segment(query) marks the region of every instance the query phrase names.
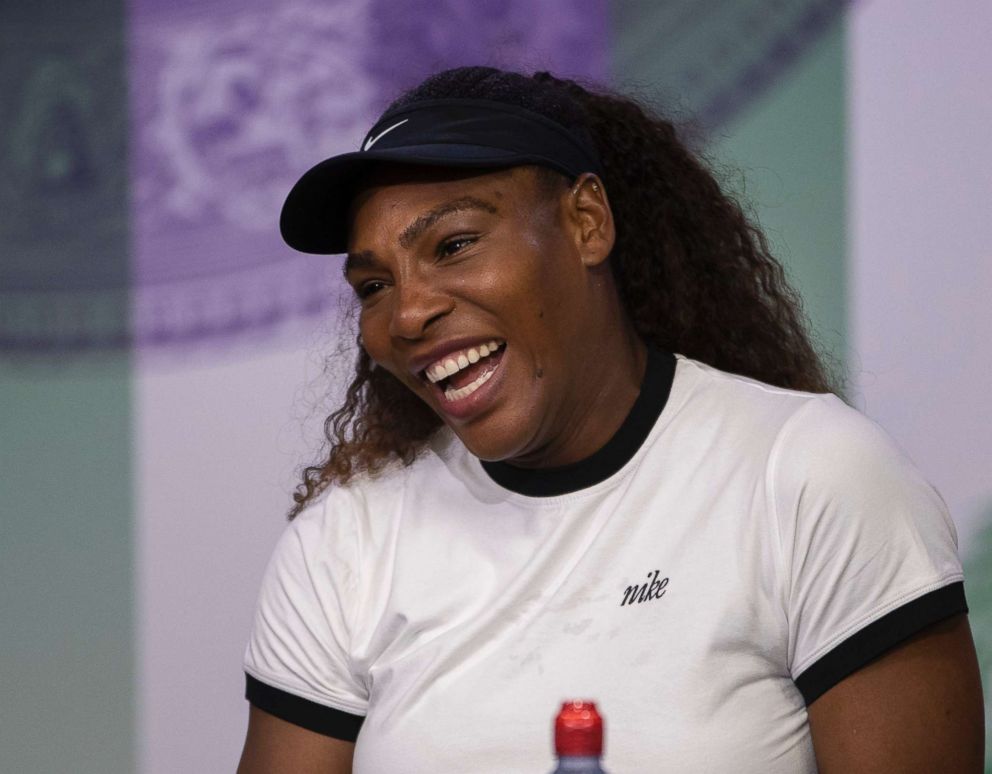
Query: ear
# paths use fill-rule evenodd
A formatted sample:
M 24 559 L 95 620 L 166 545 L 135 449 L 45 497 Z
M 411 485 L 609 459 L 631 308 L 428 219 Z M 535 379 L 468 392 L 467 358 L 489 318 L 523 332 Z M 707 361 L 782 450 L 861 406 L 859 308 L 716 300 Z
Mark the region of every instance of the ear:
M 583 173 L 576 180 L 566 194 L 565 211 L 567 222 L 571 225 L 576 247 L 584 265 L 588 267 L 598 266 L 606 261 L 615 243 L 615 226 L 604 185 L 598 177 L 591 173 Z

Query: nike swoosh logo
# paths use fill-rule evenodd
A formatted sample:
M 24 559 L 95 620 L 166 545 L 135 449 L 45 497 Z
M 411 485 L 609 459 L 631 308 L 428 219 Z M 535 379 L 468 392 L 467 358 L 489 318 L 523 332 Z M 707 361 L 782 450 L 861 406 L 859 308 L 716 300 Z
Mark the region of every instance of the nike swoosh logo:
M 401 125 L 409 121 L 409 119 L 405 119 L 389 127 L 374 137 L 370 137 L 366 142 L 363 148 L 363 151 L 367 151 L 380 139 L 385 135 Z

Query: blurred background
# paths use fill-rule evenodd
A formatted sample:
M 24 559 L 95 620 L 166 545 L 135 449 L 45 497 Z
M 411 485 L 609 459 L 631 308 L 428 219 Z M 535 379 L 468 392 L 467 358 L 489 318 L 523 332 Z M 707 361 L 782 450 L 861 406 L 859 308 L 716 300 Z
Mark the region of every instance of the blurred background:
M 385 103 L 433 70 L 463 64 L 495 64 L 589 79 L 644 98 L 688 127 L 726 186 L 748 202 L 805 300 L 817 342 L 848 374 L 848 400 L 886 428 L 941 492 L 955 519 L 987 694 L 992 686 L 992 271 L 992 55 L 992 5 L 982 0 L 321 0 L 37 0 L 0 0 L 0 769 L 15 774 L 232 771 L 247 725 L 241 658 L 262 571 L 284 520 L 299 469 L 319 454 L 321 422 L 340 392 L 332 358 L 352 346 L 337 259 L 296 255 L 278 240 L 277 217 L 283 196 L 301 171 L 330 154 L 354 148 Z

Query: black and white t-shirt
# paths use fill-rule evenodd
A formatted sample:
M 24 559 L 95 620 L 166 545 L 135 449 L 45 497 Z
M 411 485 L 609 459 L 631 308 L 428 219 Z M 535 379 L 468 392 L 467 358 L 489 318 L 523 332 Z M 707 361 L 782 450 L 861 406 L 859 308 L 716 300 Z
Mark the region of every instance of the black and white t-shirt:
M 594 698 L 606 719 L 606 768 L 620 772 L 724 771 L 793 774 L 816 771 L 805 706 L 846 676 L 917 630 L 966 609 L 954 526 L 940 497 L 878 426 L 834 397 L 782 389 L 721 371 L 685 357 L 652 351 L 641 393 L 623 426 L 605 447 L 583 462 L 553 470 L 525 470 L 476 460 L 447 429 L 413 465 L 330 490 L 287 527 L 268 568 L 245 658 L 249 701 L 268 712 L 321 733 L 356 741 L 355 774 L 403 774 L 542 772 L 552 767 L 551 721 L 563 698 Z

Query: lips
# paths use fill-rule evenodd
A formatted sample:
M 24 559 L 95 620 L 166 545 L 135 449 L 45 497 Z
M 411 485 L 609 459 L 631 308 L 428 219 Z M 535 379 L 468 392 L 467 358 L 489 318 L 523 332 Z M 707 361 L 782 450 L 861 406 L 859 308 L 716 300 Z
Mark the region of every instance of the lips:
M 444 387 L 444 397 L 446 401 L 451 402 L 463 400 L 473 394 L 494 375 L 499 366 L 502 354 L 501 350 L 493 350 L 488 356 L 484 356 L 476 363 L 468 366 L 449 378 Z
M 466 419 L 484 408 L 501 379 L 494 379 L 499 373 L 505 350 L 505 342 L 498 339 L 492 339 L 481 344 L 476 343 L 449 351 L 433 360 L 420 372 L 435 398 L 437 410 L 456 419 Z
M 501 343 L 494 339 L 484 344 L 467 348 L 454 352 L 439 359 L 424 369 L 425 376 L 432 383 L 436 383 L 446 378 L 451 377 L 477 363 L 499 349 Z

